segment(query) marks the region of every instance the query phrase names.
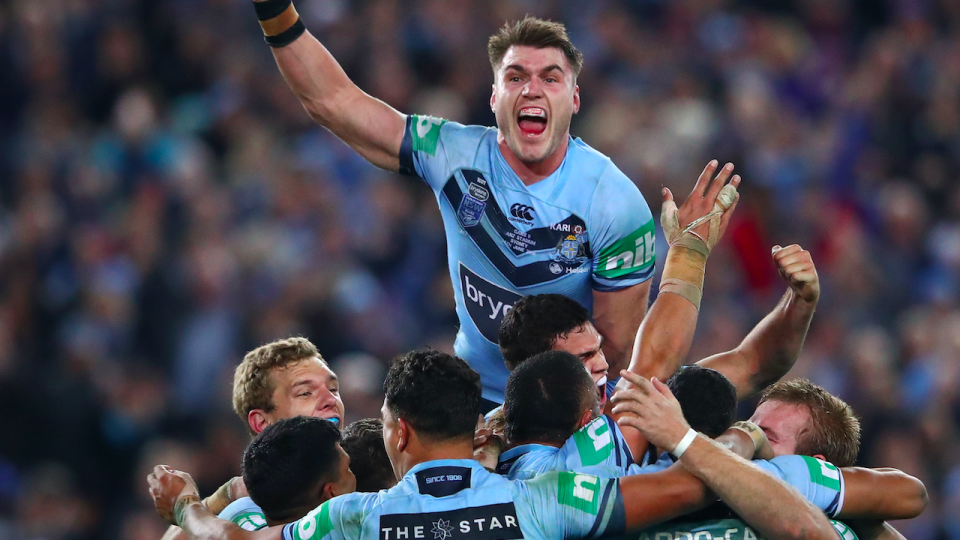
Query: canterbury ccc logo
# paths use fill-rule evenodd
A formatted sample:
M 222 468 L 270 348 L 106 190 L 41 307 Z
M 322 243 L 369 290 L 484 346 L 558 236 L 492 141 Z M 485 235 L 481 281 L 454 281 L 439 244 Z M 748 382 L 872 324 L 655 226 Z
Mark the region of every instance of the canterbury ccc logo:
M 517 203 L 518 204 L 513 204 L 510 208 L 511 215 L 517 218 L 522 219 L 527 221 L 531 221 L 535 218 L 533 218 L 534 209 L 529 206 Z

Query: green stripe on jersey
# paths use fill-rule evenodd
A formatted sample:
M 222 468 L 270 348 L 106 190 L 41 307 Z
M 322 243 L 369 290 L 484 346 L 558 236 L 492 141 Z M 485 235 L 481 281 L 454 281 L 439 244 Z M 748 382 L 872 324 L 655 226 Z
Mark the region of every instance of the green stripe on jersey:
M 330 518 L 329 501 L 323 503 L 320 507 L 314 509 L 301 519 L 295 531 L 294 537 L 298 540 L 318 540 L 329 534 L 333 529 L 333 525 Z
M 810 473 L 811 481 L 834 491 L 840 491 L 841 486 L 840 481 L 840 471 L 833 464 L 808 456 L 802 456 L 807 465 Z
M 413 115 L 410 126 L 413 145 L 413 150 L 423 152 L 434 157 L 438 143 L 441 129 L 446 120 L 428 116 Z
M 601 495 L 600 490 L 600 482 L 598 478 L 592 475 L 567 472 L 560 472 L 558 476 L 559 490 L 558 498 L 560 504 L 572 507 L 592 515 L 597 515 Z
M 263 528 L 267 526 L 264 514 L 259 512 L 245 511 L 231 518 L 231 521 L 239 526 L 243 529 L 249 531 L 255 531 Z
M 617 278 L 637 271 L 646 268 L 655 263 L 655 230 L 654 221 L 651 219 L 645 224 L 617 242 L 602 250 L 599 255 L 599 262 L 595 273 L 601 277 L 608 278 Z
M 831 523 L 843 540 L 859 540 L 859 539 L 855 532 L 843 523 L 835 520 L 830 520 Z
M 587 466 L 591 466 L 604 462 L 610 455 L 613 448 L 613 444 L 612 435 L 609 428 L 602 417 L 596 419 L 575 433 L 573 437 L 576 444 L 582 465 Z

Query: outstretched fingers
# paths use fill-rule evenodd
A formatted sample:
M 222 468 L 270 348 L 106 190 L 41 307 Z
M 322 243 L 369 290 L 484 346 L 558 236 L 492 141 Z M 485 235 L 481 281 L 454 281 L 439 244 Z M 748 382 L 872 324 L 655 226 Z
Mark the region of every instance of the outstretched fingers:
M 711 209 L 721 189 L 726 185 L 734 170 L 734 164 L 727 162 L 719 172 L 703 194 L 703 197 Z
M 714 159 L 709 162 L 704 169 L 698 179 L 688 199 L 698 199 L 703 198 L 710 184 L 712 177 L 718 166 L 718 161 Z

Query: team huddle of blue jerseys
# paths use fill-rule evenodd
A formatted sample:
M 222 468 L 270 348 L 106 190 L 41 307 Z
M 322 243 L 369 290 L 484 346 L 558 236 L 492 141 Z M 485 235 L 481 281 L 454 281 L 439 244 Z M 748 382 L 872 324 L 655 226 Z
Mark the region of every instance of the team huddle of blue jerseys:
M 481 375 L 484 398 L 502 403 L 508 375 L 497 342 L 502 318 L 521 296 L 547 292 L 564 294 L 590 309 L 593 290 L 613 291 L 649 280 L 655 268 L 654 225 L 648 206 L 634 185 L 605 157 L 578 140 L 571 139 L 564 163 L 548 178 L 529 186 L 520 181 L 498 150 L 496 128 L 468 126 L 424 116 L 409 116 L 400 154 L 401 171 L 424 179 L 436 194 L 445 224 L 449 254 L 449 266 L 461 326 L 454 349 Z M 415 466 L 393 488 L 375 493 L 355 493 L 333 498 L 282 530 L 285 539 L 465 540 L 588 538 L 622 534 L 626 525 L 618 478 L 660 471 L 674 462 L 667 454 L 645 468 L 637 464 L 615 420 L 602 415 L 578 430 L 560 447 L 527 443 L 504 451 L 494 474 L 472 460 L 435 460 Z M 754 463 L 795 488 L 828 515 L 834 516 L 843 505 L 843 478 L 835 466 L 810 457 L 786 456 Z M 248 497 L 232 503 L 220 516 L 252 531 L 267 526 L 259 509 Z M 670 528 L 698 526 L 669 523 L 666 529 L 643 532 L 653 540 Z M 749 539 L 753 531 L 734 517 L 723 523 L 739 523 L 742 538 Z
M 521 445 L 502 453 L 495 475 L 473 460 L 445 460 L 426 462 L 411 469 L 396 487 L 376 493 L 354 493 L 331 499 L 298 521 L 285 525 L 283 538 L 294 539 L 431 540 L 485 540 L 531 538 L 590 538 L 623 533 L 623 505 L 617 485 L 616 478 L 660 471 L 675 461 L 666 454 L 657 463 L 643 467 L 635 464 L 617 423 L 603 415 L 580 429 L 559 448 L 545 445 Z M 768 460 L 754 460 L 755 465 L 789 485 L 832 518 L 840 512 L 843 506 L 844 486 L 842 474 L 834 465 L 812 457 L 789 455 Z M 233 503 L 219 515 L 251 531 L 267 526 L 261 511 L 248 497 Z M 702 527 L 706 530 L 718 526 L 715 520 L 708 523 L 673 521 L 642 533 L 652 538 L 666 530 Z M 742 539 L 754 534 L 748 526 L 733 518 L 722 521 L 728 529 L 731 523 L 739 524 Z M 838 522 L 835 526 L 850 538 L 854 533 Z

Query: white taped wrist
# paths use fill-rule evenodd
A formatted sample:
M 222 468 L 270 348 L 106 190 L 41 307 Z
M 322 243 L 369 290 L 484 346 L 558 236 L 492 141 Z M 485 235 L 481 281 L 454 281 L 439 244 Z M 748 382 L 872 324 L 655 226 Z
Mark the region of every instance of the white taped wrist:
M 694 429 L 690 428 L 686 434 L 671 453 L 679 460 L 685 452 L 697 437 L 697 433 Z

